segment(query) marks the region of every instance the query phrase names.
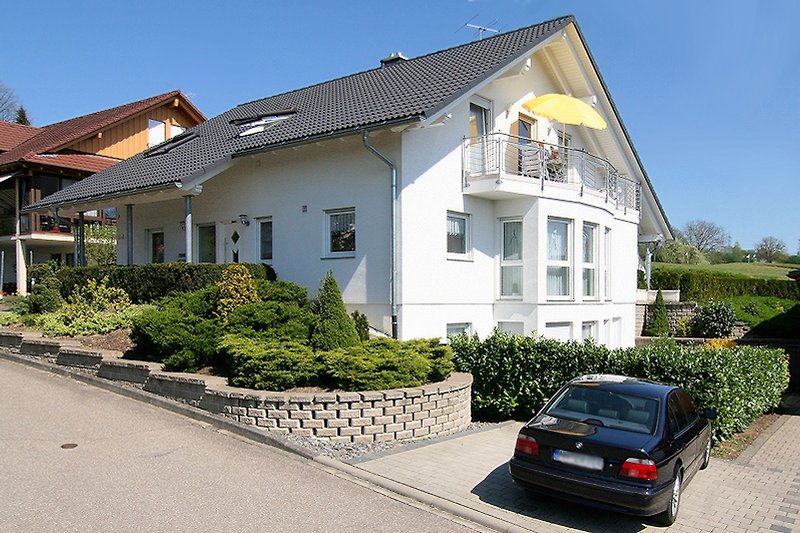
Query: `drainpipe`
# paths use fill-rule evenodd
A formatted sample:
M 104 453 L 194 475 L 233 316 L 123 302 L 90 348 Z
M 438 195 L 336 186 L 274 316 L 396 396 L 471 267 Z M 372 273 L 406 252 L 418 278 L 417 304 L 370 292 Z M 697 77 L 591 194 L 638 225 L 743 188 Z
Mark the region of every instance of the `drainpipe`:
M 391 171 L 391 247 L 390 270 L 390 286 L 392 338 L 398 339 L 397 273 L 397 219 L 396 215 L 398 198 L 397 197 L 397 172 L 396 165 L 389 159 L 382 154 L 375 148 L 369 144 L 369 132 L 363 129 L 362 134 L 363 143 L 366 148 L 389 167 Z

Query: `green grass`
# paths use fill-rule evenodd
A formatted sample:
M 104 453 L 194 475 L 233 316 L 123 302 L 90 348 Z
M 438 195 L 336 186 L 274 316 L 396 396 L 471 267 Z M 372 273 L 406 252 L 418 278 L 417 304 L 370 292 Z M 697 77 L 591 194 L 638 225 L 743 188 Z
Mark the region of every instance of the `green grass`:
M 756 278 L 773 279 L 789 279 L 787 276 L 788 271 L 800 269 L 800 265 L 794 264 L 768 263 L 730 263 L 707 265 L 689 265 L 666 263 L 654 263 L 654 266 L 658 268 L 676 270 L 696 270 L 719 273 L 726 273 L 742 275 Z

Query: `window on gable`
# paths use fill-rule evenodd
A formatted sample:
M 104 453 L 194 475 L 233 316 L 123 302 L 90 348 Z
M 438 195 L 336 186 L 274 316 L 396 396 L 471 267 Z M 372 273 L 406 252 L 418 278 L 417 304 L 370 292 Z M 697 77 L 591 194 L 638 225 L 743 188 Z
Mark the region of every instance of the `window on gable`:
M 148 119 L 148 147 L 152 147 L 158 145 L 166 139 L 166 125 L 164 122 L 152 119 Z
M 354 256 L 356 248 L 356 231 L 355 208 L 329 210 L 325 212 L 326 228 L 326 256 L 331 257 L 350 257 Z
M 470 232 L 470 216 L 462 213 L 448 212 L 447 217 L 447 253 L 453 258 L 469 258 L 471 245 Z
M 170 137 L 174 137 L 183 133 L 187 130 L 183 127 L 173 123 L 174 124 L 170 124 Z

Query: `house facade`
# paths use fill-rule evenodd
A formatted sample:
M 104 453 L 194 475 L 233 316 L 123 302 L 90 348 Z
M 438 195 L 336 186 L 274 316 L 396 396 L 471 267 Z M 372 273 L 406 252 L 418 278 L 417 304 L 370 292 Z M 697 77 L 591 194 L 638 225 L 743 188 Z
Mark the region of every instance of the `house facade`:
M 399 338 L 442 337 L 464 331 L 486 336 L 495 328 L 521 334 L 539 334 L 565 340 L 591 338 L 614 347 L 634 344 L 638 243 L 671 238 L 668 221 L 573 17 L 565 17 L 410 60 L 394 54 L 372 70 L 239 106 L 182 135 L 32 206 L 32 210 L 62 209 L 79 212 L 113 199 L 119 213 L 119 263 L 140 264 L 154 261 L 261 262 L 273 265 L 279 277 L 315 289 L 328 271 L 336 275 L 347 307 L 366 313 L 372 326 Z M 609 125 L 605 131 L 566 126 L 529 112 L 524 104 L 547 92 L 569 94 L 590 103 Z
M 73 235 L 79 219 L 57 213 L 19 213 L 22 209 L 95 173 L 111 166 L 202 122 L 205 118 L 179 90 L 171 92 L 42 127 L 33 127 L 0 122 L 0 251 L 3 257 L 3 284 L 5 289 L 26 293 L 27 265 L 54 260 L 63 264 L 75 265 L 78 256 Z M 116 223 L 116 209 L 108 204 L 83 213 L 83 223 L 107 225 Z

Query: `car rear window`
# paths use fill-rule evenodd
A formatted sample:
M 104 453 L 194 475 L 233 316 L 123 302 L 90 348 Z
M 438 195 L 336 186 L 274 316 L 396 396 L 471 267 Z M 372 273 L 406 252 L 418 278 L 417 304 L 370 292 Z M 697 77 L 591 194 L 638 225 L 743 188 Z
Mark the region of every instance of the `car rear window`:
M 634 395 L 581 386 L 571 386 L 566 389 L 563 394 L 554 401 L 545 413 L 554 417 L 590 423 L 627 431 L 646 434 L 654 434 L 658 415 L 658 400 Z

